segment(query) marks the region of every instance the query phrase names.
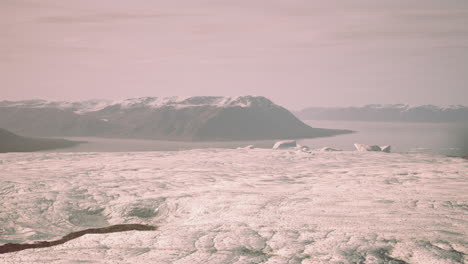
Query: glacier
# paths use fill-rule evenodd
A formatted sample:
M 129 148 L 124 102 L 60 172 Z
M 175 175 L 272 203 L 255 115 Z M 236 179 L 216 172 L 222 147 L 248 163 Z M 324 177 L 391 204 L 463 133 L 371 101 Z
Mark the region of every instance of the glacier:
M 333 152 L 256 149 L 204 149 L 181 151 L 140 152 L 12 153 L 0 154 L 0 245 L 8 243 L 29 243 L 55 240 L 75 231 L 121 224 L 140 224 L 156 226 L 155 231 L 134 231 L 106 234 L 88 234 L 54 247 L 27 250 L 0 255 L 0 263 L 240 263 L 466 263 L 468 251 L 468 181 L 468 161 L 464 159 L 424 154 L 411 154 L 347 151 Z

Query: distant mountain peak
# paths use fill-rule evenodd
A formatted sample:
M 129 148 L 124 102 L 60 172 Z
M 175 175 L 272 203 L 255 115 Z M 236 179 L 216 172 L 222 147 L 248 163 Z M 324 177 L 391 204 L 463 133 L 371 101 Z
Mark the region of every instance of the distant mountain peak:
M 99 111 L 108 107 L 118 107 L 122 109 L 139 108 L 154 108 L 171 107 L 180 108 L 204 106 L 221 107 L 262 107 L 275 105 L 272 101 L 262 96 L 251 96 L 201 96 L 183 97 L 179 96 L 163 97 L 145 97 L 131 98 L 120 100 L 95 100 L 73 101 L 51 101 L 39 99 L 34 100 L 12 101 L 0 101 L 0 107 L 44 108 L 55 108 L 63 110 L 69 110 L 79 114 L 91 112 Z
M 370 104 L 360 107 L 334 107 L 330 108 L 322 107 L 317 107 L 307 108 L 295 113 L 300 118 L 306 120 L 338 120 L 361 121 L 386 121 L 409 122 L 468 122 L 468 107 L 461 105 L 453 105 L 444 107 L 432 105 L 426 105 L 412 106 L 405 104 Z
M 168 107 L 175 107 L 179 108 L 188 107 L 204 106 L 225 107 L 248 107 L 260 105 L 272 105 L 273 103 L 267 98 L 260 96 L 235 96 L 231 97 L 223 96 L 200 96 L 184 97 L 174 96 L 172 97 L 145 97 L 125 99 L 126 100 L 112 102 L 109 106 L 113 106 L 117 105 L 124 108 L 139 107 L 149 107 L 153 108 Z

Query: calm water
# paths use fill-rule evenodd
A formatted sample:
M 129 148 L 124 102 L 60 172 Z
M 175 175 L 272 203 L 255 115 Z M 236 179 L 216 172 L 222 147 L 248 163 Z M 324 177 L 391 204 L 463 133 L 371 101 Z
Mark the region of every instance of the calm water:
M 244 147 L 250 145 L 254 145 L 259 148 L 271 148 L 276 141 L 237 141 L 207 142 L 186 142 L 168 141 L 150 140 L 128 139 L 101 138 L 89 137 L 70 137 L 65 139 L 87 142 L 70 148 L 54 150 L 48 150 L 43 152 L 128 152 L 135 151 L 133 152 L 144 151 L 172 151 L 205 148 L 231 148 Z
M 313 127 L 344 129 L 350 129 L 356 131 L 356 133 L 333 137 L 298 140 L 299 144 L 308 146 L 312 149 L 326 147 L 331 147 L 346 150 L 354 150 L 353 143 L 360 143 L 374 145 L 392 145 L 392 152 L 403 152 L 435 153 L 445 155 L 457 155 L 466 154 L 468 143 L 462 140 L 463 136 L 468 137 L 468 126 L 454 123 L 395 123 L 373 122 L 327 121 L 312 121 L 304 121 Z M 275 141 L 247 141 L 225 142 L 179 142 L 125 139 L 83 138 L 69 138 L 88 142 L 72 148 L 57 150 L 63 152 L 123 151 L 157 151 L 180 150 L 202 148 L 234 148 L 252 145 L 262 148 L 271 148 Z
M 375 122 L 326 121 L 307 120 L 306 123 L 313 127 L 317 127 L 343 129 L 350 129 L 356 131 L 356 133 L 325 138 L 321 138 L 300 140 L 299 143 L 313 148 L 330 147 L 346 150 L 354 150 L 353 143 L 360 143 L 372 145 L 392 145 L 392 152 L 415 153 L 435 153 L 445 155 L 462 155 L 467 150 L 468 128 L 467 124 L 449 123 L 399 123 Z

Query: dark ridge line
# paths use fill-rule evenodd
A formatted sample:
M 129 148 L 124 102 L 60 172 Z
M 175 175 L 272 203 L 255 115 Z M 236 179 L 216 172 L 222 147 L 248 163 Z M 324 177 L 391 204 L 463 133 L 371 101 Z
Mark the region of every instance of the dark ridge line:
M 69 241 L 80 237 L 86 234 L 100 234 L 120 232 L 131 231 L 152 231 L 157 229 L 157 227 L 149 225 L 135 224 L 116 224 L 118 225 L 107 226 L 109 227 L 95 228 L 87 229 L 71 233 L 65 236 L 58 240 L 50 241 L 39 241 L 32 244 L 8 243 L 0 246 L 0 254 L 2 254 L 19 251 L 32 248 L 43 248 L 50 247 L 58 245 L 63 244 Z

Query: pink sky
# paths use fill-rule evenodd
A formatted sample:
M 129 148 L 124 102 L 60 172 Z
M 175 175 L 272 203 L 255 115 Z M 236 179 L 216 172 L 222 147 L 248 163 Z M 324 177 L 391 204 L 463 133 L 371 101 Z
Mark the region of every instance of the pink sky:
M 200 95 L 263 95 L 291 109 L 298 109 L 308 106 L 362 105 L 370 103 L 451 104 L 468 104 L 468 1 L 441 0 L 331 0 L 269 0 L 209 0 L 138 0 L 134 1 L 112 0 L 1 0 L 0 6 L 0 100 L 12 100 L 37 98 L 63 100 L 102 98 L 116 99 L 141 96 Z

